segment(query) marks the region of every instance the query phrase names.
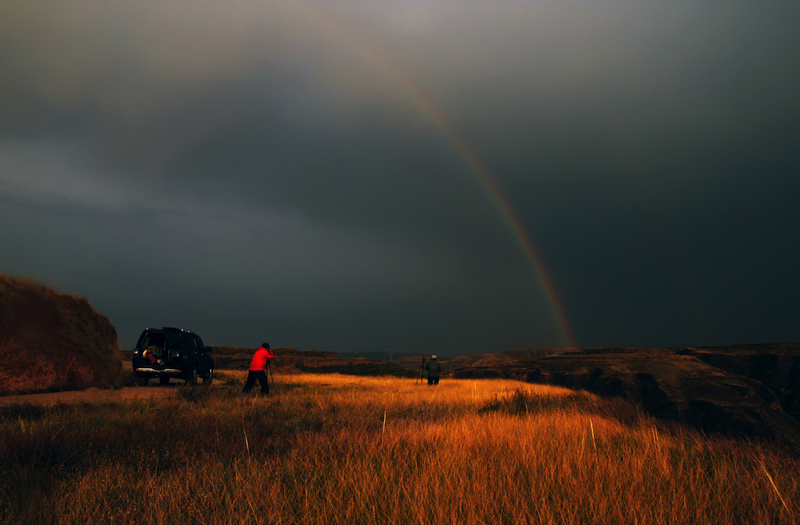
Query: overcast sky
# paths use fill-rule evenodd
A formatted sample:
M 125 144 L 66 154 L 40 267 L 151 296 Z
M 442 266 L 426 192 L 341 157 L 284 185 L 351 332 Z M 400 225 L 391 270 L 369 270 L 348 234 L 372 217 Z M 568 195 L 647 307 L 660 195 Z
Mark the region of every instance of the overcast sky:
M 209 344 L 294 346 L 302 350 L 433 352 L 454 355 L 539 346 L 583 345 L 688 346 L 800 340 L 800 5 L 794 2 L 430 1 L 33 1 L 0 1 L 0 271 L 85 296 L 116 325 L 123 348 L 130 348 L 146 326 L 176 326 L 196 331 Z M 531 242 L 543 267 L 534 265 L 523 238 Z M 558 302 L 569 325 L 559 325 Z

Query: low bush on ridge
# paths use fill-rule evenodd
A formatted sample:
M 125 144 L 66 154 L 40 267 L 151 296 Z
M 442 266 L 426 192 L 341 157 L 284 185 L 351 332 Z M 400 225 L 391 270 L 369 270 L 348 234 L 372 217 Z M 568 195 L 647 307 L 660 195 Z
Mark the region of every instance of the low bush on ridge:
M 350 362 L 346 364 L 336 365 L 310 366 L 296 365 L 297 369 L 304 373 L 327 374 L 340 374 L 358 376 L 386 376 L 404 378 L 415 378 L 419 376 L 419 372 L 411 369 L 398 363 L 388 362 L 369 361 L 361 363 L 354 363 Z

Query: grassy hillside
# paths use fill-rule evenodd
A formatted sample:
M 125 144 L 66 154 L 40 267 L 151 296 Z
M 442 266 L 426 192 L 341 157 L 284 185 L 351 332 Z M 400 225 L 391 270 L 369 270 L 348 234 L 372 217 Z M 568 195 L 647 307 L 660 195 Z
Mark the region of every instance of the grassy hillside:
M 271 364 L 274 370 L 286 373 L 302 372 L 309 373 L 338 373 L 361 376 L 377 376 L 416 377 L 419 372 L 395 362 L 378 361 L 367 359 L 347 359 L 339 358 L 335 352 L 313 351 L 299 351 L 294 348 L 272 348 L 275 357 Z M 212 349 L 216 370 L 247 370 L 256 348 L 246 348 L 223 346 L 217 346 Z
M 59 293 L 36 283 L 0 274 L 0 395 L 79 389 L 119 386 L 123 380 L 116 330 L 106 317 L 94 309 L 84 297 Z
M 257 347 L 212 346 L 212 352 L 216 369 L 247 370 L 250 364 Z M 335 359 L 337 355 L 333 352 L 299 351 L 295 348 L 272 348 L 275 358 L 272 363 L 274 368 L 284 370 L 294 367 L 306 361 L 315 361 Z
M 683 427 L 650 419 L 626 402 L 562 388 L 503 380 L 444 380 L 438 387 L 418 386 L 413 379 L 373 378 L 333 375 L 277 375 L 277 394 L 268 398 L 238 395 L 245 372 L 225 372 L 219 385 L 208 388 L 176 388 L 175 399 L 131 404 L 39 407 L 18 405 L 0 410 L 0 523 L 224 523 L 317 524 L 632 523 L 647 524 L 798 523 L 800 494 L 800 458 L 778 447 L 700 435 Z

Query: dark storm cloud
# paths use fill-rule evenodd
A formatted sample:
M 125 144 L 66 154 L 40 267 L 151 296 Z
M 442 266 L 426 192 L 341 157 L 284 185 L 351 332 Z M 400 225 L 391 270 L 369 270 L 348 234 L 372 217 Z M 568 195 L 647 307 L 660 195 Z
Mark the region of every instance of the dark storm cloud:
M 799 261 L 791 196 L 797 195 L 800 39 L 796 30 L 800 10 L 794 6 L 517 2 L 378 2 L 207 2 L 86 2 L 3 4 L 0 16 L 0 192 L 5 246 L 0 270 L 27 275 L 85 295 L 110 316 L 128 345 L 142 324 L 185 324 L 222 343 L 247 344 L 266 330 L 286 344 L 326 347 L 486 350 L 561 342 L 545 297 L 497 207 L 417 96 L 430 98 L 505 189 L 548 264 L 581 344 L 677 345 L 796 338 L 798 307 L 787 301 L 800 287 L 791 269 Z M 59 263 L 44 256 L 56 250 Z
M 377 229 L 413 223 L 413 236 L 444 226 L 454 235 L 460 230 L 481 230 L 486 221 L 486 204 L 464 180 L 464 169 L 442 138 L 385 79 L 352 56 L 358 51 L 323 31 L 288 7 L 269 9 L 243 6 L 258 22 L 226 16 L 213 3 L 196 5 L 195 22 L 171 25 L 181 18 L 186 6 L 178 3 L 176 8 L 122 6 L 110 11 L 106 5 L 94 20 L 80 20 L 60 31 L 71 50 L 29 60 L 50 62 L 50 79 L 29 78 L 36 72 L 24 70 L 14 75 L 18 84 L 53 85 L 53 94 L 21 88 L 35 100 L 18 103 L 37 111 L 49 105 L 49 115 L 18 119 L 38 122 L 40 133 L 52 134 L 54 129 L 83 140 L 94 168 L 145 183 L 190 187 L 193 193 L 213 192 L 215 198 L 294 210 L 326 222 L 343 221 L 350 226 L 374 223 Z M 233 25 L 232 34 L 202 36 L 198 34 L 218 15 Z M 479 217 L 467 224 L 461 209 L 470 192 Z M 221 51 L 214 48 L 233 35 L 239 40 Z M 70 84 L 58 77 L 62 69 L 73 70 Z M 168 37 L 152 27 L 161 24 L 169 29 Z M 99 47 L 105 50 L 84 56 L 82 51 Z M 287 21 L 297 25 L 291 32 L 282 27 Z M 363 95 L 370 92 L 379 100 L 365 101 Z M 36 22 L 48 31 L 53 23 Z M 160 54 L 173 55 L 171 65 Z

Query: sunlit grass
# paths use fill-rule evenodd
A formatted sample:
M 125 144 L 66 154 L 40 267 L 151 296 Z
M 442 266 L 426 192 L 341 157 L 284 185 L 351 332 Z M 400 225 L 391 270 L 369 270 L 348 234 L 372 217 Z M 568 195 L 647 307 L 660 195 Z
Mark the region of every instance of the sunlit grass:
M 40 523 L 462 523 L 797 523 L 800 462 L 796 456 L 767 446 L 709 438 L 675 427 L 667 429 L 625 404 L 565 389 L 500 380 L 444 380 L 435 388 L 406 379 L 316 375 L 276 376 L 275 394 L 269 397 L 239 395 L 244 373 L 226 372 L 228 386 L 217 386 L 205 395 L 190 393 L 167 400 L 101 406 L 4 408 L 0 422 L 0 459 L 2 466 L 0 521 Z

